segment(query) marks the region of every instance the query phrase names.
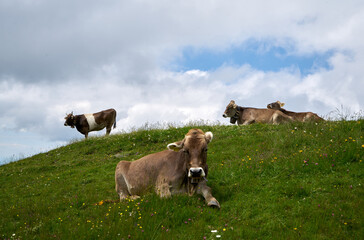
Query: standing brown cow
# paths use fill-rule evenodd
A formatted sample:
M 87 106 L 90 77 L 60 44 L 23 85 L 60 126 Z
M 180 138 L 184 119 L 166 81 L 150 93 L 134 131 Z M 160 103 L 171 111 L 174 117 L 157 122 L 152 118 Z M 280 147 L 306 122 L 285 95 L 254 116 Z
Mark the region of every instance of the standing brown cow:
M 113 109 L 109 109 L 100 112 L 91 114 L 73 115 L 73 112 L 69 114 L 65 117 L 65 121 L 64 125 L 66 126 L 70 126 L 72 128 L 76 127 L 76 128 L 80 133 L 84 134 L 86 139 L 88 137 L 88 133 L 92 131 L 98 131 L 104 129 L 106 126 L 106 135 L 109 135 L 111 131 L 112 125 L 115 129 L 116 125 L 116 111 Z
M 311 112 L 295 112 L 289 111 L 283 108 L 282 107 L 286 104 L 279 101 L 277 101 L 267 105 L 268 110 L 269 109 L 273 109 L 278 110 L 287 115 L 292 117 L 295 121 L 303 122 L 312 121 L 318 122 L 320 121 L 324 121 L 324 119 L 320 117 L 316 114 Z
M 161 197 L 169 197 L 173 194 L 184 193 L 188 193 L 191 197 L 194 193 L 201 194 L 205 199 L 208 206 L 220 208 L 219 202 L 212 196 L 210 187 L 207 186 L 206 179 L 208 173 L 207 156 L 207 146 L 211 141 L 214 135 L 210 132 L 204 133 L 201 129 L 191 129 L 182 141 L 172 143 L 167 146 L 170 150 L 159 152 L 145 156 L 138 160 L 132 162 L 126 161 L 120 161 L 117 165 L 115 175 L 116 190 L 121 200 L 127 198 L 136 198 L 144 194 L 152 189 Z
M 292 117 L 288 116 L 280 111 L 271 109 L 264 109 L 241 107 L 236 104 L 235 105 L 235 101 L 231 100 L 227 106 L 223 115 L 224 119 L 230 117 L 230 123 L 235 124 L 236 121 L 239 124 L 246 125 L 254 123 L 265 123 L 278 124 L 293 121 Z

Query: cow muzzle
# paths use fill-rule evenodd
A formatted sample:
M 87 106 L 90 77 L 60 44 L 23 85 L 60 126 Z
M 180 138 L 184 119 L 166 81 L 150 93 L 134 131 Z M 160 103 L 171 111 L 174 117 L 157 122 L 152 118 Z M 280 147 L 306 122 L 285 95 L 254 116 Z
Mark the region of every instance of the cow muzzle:
M 228 114 L 223 113 L 225 114 L 221 115 L 225 118 L 229 117 L 226 115 Z
M 196 168 L 190 168 L 188 172 L 188 177 L 191 179 L 191 183 L 198 183 L 201 179 L 202 178 L 206 176 L 205 172 L 204 172 L 203 168 L 199 167 L 194 167 Z

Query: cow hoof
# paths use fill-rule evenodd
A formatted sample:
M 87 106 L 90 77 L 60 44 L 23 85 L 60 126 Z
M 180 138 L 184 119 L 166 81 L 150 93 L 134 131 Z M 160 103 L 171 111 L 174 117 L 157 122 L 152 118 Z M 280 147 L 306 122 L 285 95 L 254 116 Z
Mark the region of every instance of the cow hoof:
M 208 202 L 208 206 L 211 207 L 220 209 L 220 205 L 217 200 L 210 200 L 212 201 Z

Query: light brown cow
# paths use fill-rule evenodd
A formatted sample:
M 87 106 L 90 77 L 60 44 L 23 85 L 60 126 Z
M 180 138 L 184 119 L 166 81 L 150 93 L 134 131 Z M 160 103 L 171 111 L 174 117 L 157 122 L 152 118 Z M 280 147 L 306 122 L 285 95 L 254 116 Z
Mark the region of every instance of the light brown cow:
M 65 121 L 64 126 L 69 126 L 72 128 L 76 127 L 76 128 L 80 133 L 84 134 L 86 139 L 88 137 L 88 133 L 92 131 L 98 131 L 104 129 L 106 126 L 106 135 L 110 134 L 112 126 L 115 128 L 116 126 L 116 111 L 113 109 L 109 109 L 97 113 L 89 114 L 73 115 L 73 112 L 69 114 L 65 117 Z
M 269 109 L 273 109 L 278 110 L 287 115 L 292 117 L 295 121 L 303 122 L 312 121 L 318 122 L 320 121 L 324 121 L 324 119 L 320 117 L 316 114 L 311 112 L 297 112 L 287 111 L 286 109 L 282 108 L 285 104 L 286 103 L 281 103 L 280 101 L 276 101 L 267 105 L 268 110 Z
M 130 162 L 128 161 L 120 161 L 117 165 L 115 175 L 116 190 L 120 197 L 120 200 L 127 198 L 136 198 L 144 194 L 153 189 L 161 197 L 169 197 L 173 194 L 183 193 L 187 193 L 191 196 L 195 193 L 200 194 L 204 197 L 208 206 L 220 208 L 220 203 L 211 195 L 211 188 L 206 185 L 206 178 L 208 173 L 207 156 L 207 146 L 214 136 L 210 131 L 205 133 L 199 129 L 190 129 L 182 141 L 172 143 L 167 146 L 169 150 L 159 152 L 145 156 L 138 160 Z
M 271 109 L 265 109 L 251 108 L 241 107 L 236 104 L 235 105 L 235 101 L 231 100 L 227 106 L 223 115 L 224 119 L 230 117 L 230 123 L 235 124 L 236 121 L 238 125 L 246 125 L 254 123 L 265 123 L 278 124 L 293 121 L 292 117 L 288 116 L 280 111 Z

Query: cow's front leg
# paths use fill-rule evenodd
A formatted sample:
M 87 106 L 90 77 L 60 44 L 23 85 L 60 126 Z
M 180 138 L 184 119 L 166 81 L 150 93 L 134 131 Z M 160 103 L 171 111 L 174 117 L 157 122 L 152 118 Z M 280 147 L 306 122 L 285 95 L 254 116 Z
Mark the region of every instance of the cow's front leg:
M 211 192 L 211 188 L 207 186 L 205 181 L 199 183 L 197 189 L 197 193 L 203 195 L 203 196 L 205 199 L 208 206 L 213 207 L 220 208 L 220 205 L 218 201 L 213 197 Z
M 156 192 L 160 197 L 165 198 L 171 197 L 170 185 L 168 180 L 160 176 L 159 181 L 157 181 L 156 190 Z
M 242 122 L 242 125 L 249 125 L 255 122 L 253 121 L 255 120 L 246 120 Z

